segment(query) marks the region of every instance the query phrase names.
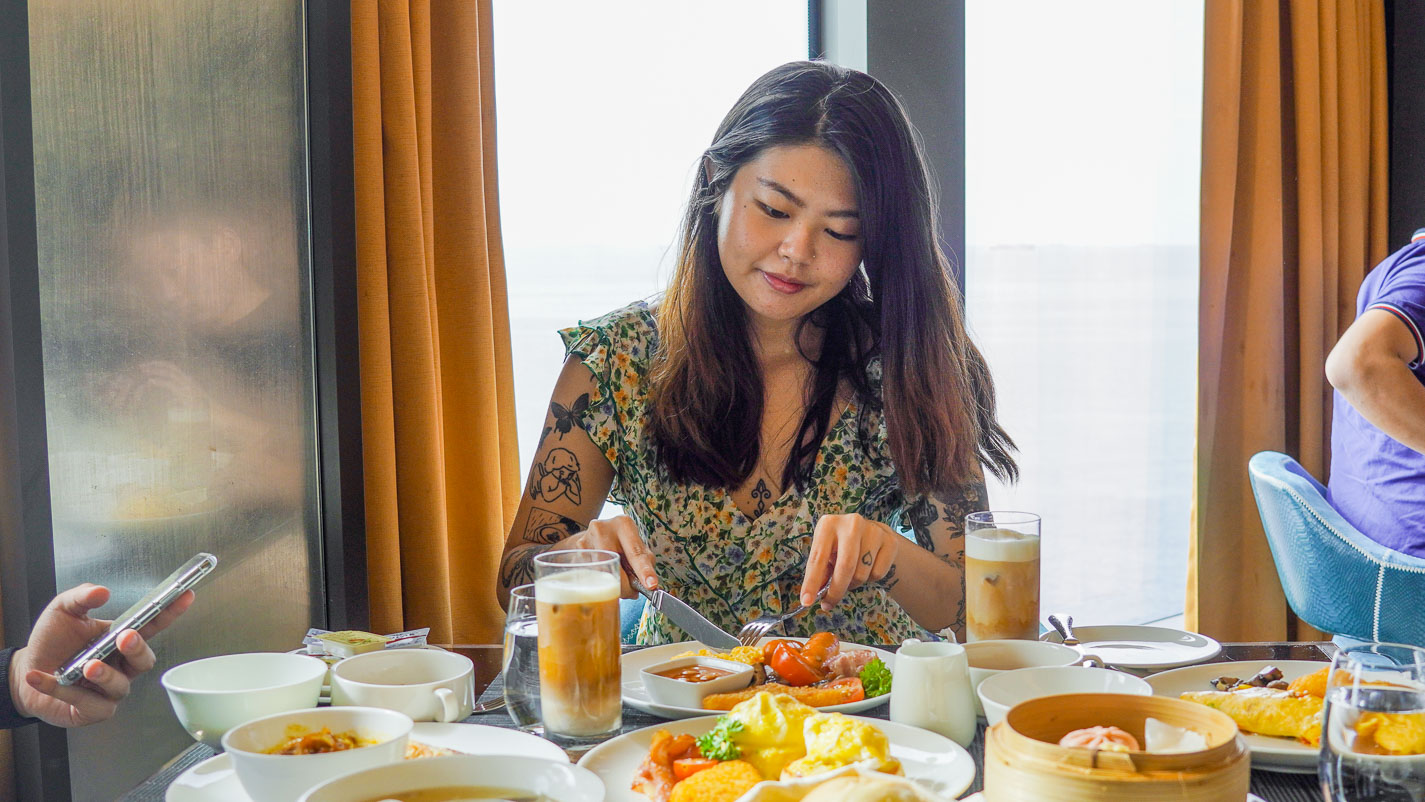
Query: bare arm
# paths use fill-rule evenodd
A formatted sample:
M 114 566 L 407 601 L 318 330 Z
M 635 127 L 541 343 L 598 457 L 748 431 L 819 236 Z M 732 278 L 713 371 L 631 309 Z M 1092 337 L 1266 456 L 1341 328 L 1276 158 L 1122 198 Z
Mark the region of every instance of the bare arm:
M 854 514 L 824 516 L 817 523 L 801 593 L 803 603 L 809 602 L 823 584 L 831 582 L 822 607 L 829 609 L 840 601 L 849 589 L 871 582 L 884 584 L 893 599 L 922 627 L 934 631 L 953 626 L 962 641 L 964 633 L 964 517 L 979 506 L 986 495 L 982 479 L 964 487 L 951 499 L 929 499 L 913 508 L 911 516 L 917 542 L 913 544 L 889 526 Z
M 1397 441 L 1418 452 L 1425 453 L 1425 388 L 1408 366 L 1421 357 L 1411 330 L 1402 320 L 1386 310 L 1372 309 L 1366 311 L 1348 328 L 1331 352 L 1326 362 L 1326 376 L 1335 389 L 1367 420 Z
M 615 475 L 612 464 L 583 428 L 583 417 L 596 389 L 592 374 L 577 356 L 568 358 L 558 378 L 525 489 L 503 552 L 498 578 L 497 594 L 501 604 L 506 606 L 510 588 L 534 581 L 534 558 L 549 550 L 580 548 L 601 548 L 616 551 L 625 556 L 639 578 L 650 588 L 657 584 L 652 560 L 632 520 L 623 515 L 608 521 L 593 521 L 606 500 Z

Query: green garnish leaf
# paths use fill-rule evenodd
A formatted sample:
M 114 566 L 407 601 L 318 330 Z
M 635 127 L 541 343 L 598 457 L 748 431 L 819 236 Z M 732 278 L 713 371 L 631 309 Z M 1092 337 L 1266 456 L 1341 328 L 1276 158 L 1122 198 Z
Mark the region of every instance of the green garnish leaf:
M 890 692 L 892 683 L 892 674 L 880 658 L 873 658 L 864 666 L 859 675 L 867 698 L 879 697 Z
M 732 740 L 732 736 L 744 729 L 744 723 L 722 715 L 717 721 L 712 729 L 707 733 L 695 739 L 703 757 L 721 761 L 737 760 L 741 753 L 739 748 Z

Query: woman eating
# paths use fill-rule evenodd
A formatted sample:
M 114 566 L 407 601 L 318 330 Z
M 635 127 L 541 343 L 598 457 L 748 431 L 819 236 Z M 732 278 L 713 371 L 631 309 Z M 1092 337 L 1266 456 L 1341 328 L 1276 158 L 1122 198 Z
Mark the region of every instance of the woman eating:
M 755 81 L 724 118 L 703 158 L 686 208 L 674 276 L 656 303 L 637 302 L 561 332 L 567 354 L 499 571 L 502 599 L 511 587 L 532 581 L 533 557 L 547 550 L 599 548 L 623 554 L 632 581 L 673 592 L 729 632 L 761 614 L 794 609 L 828 588 L 820 607 L 785 624 L 787 635 L 826 631 L 858 643 L 889 643 L 964 624 L 963 531 L 965 513 L 986 507 L 982 466 L 1003 480 L 1017 477 L 1012 442 L 996 421 L 993 384 L 984 360 L 966 333 L 958 293 L 937 239 L 935 198 L 915 131 L 887 87 L 864 73 L 820 62 L 798 62 L 780 66 Z M 637 629 L 637 643 L 682 641 L 682 631 L 648 607 Z M 607 497 L 622 505 L 626 515 L 594 521 Z

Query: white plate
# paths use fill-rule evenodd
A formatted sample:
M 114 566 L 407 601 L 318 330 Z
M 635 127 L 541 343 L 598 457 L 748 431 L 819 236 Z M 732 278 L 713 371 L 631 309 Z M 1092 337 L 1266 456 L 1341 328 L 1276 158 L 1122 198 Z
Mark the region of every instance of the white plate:
M 1327 662 L 1290 660 L 1272 661 L 1257 660 L 1206 664 L 1177 669 L 1150 676 L 1145 680 L 1152 686 L 1155 695 L 1176 698 L 1183 692 L 1213 690 L 1209 681 L 1224 675 L 1248 679 L 1269 665 L 1279 667 L 1285 680 L 1290 681 L 1329 666 Z M 1242 733 L 1250 749 L 1252 768 L 1289 773 L 1316 773 L 1319 748 L 1305 745 L 1290 738 Z
M 966 798 L 961 802 L 984 802 L 983 792 L 978 792 Z M 1267 802 L 1260 797 L 1254 794 L 1249 793 L 1246 799 L 1246 802 Z
M 972 783 L 976 775 L 976 767 L 969 753 L 950 739 L 923 729 L 876 719 L 852 717 L 877 727 L 886 735 L 890 744 L 890 754 L 902 763 L 906 776 L 922 785 L 926 790 L 947 800 L 953 800 Z M 606 802 L 649 802 L 645 796 L 630 789 L 639 766 L 647 756 L 654 732 L 662 728 L 674 735 L 685 734 L 701 735 L 711 729 L 718 716 L 703 716 L 647 727 L 615 738 L 592 749 L 577 764 L 594 772 L 604 781 L 607 792 Z
M 1160 670 L 1193 664 L 1211 659 L 1221 653 L 1221 646 L 1217 641 L 1202 635 L 1174 629 L 1148 626 L 1088 626 L 1074 628 L 1075 635 L 1081 640 L 1077 647 L 1083 654 L 1096 656 L 1108 665 L 1125 668 Z M 1058 633 L 1052 631 L 1041 636 L 1041 640 L 1058 643 L 1063 639 Z
M 506 755 L 532 757 L 567 762 L 568 758 L 564 750 L 551 742 L 525 732 L 482 725 L 455 723 L 423 723 L 415 723 L 410 736 L 411 740 L 475 755 Z M 169 786 L 165 798 L 169 802 L 253 802 L 239 782 L 233 770 L 230 757 L 224 752 L 187 769 Z
M 640 671 L 645 667 L 672 659 L 685 652 L 711 648 L 697 642 L 689 641 L 651 647 L 627 653 L 621 657 L 622 679 L 622 699 L 625 704 L 649 714 L 669 719 L 676 719 L 707 715 L 711 710 L 704 708 L 692 708 L 662 705 L 653 701 L 644 687 Z M 856 713 L 871 709 L 887 702 L 891 698 L 889 693 L 860 701 L 817 708 L 822 712 Z M 874 647 L 843 643 L 843 649 L 867 649 L 875 653 L 894 674 L 894 654 Z M 761 642 L 778 639 L 806 642 L 806 638 L 764 638 Z

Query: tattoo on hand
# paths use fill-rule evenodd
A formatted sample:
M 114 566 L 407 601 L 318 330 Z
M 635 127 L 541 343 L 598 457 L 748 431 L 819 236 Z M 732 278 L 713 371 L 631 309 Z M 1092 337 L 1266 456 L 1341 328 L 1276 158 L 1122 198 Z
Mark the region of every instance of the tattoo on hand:
M 575 505 L 581 504 L 581 495 L 580 464 L 575 454 L 567 449 L 557 448 L 551 450 L 541 462 L 536 463 L 535 467 L 538 477 L 532 484 L 531 493 L 533 498 L 549 502 L 566 496 Z
M 517 547 L 506 554 L 501 566 L 500 577 L 501 584 L 506 588 L 510 588 L 529 583 L 534 581 L 534 558 L 544 552 L 549 550 L 550 546 L 540 546 L 533 545 Z
M 772 496 L 771 492 L 764 479 L 759 479 L 756 485 L 751 492 L 752 497 L 755 502 L 755 506 L 752 517 L 757 518 L 764 514 L 766 510 L 766 502 L 770 500 Z
M 872 553 L 868 551 L 863 554 L 861 560 L 861 564 L 867 566 L 871 566 L 873 563 L 873 557 Z
M 553 432 L 557 432 L 560 439 L 577 425 L 583 429 L 584 415 L 590 403 L 589 393 L 584 393 L 577 398 L 571 406 L 567 408 L 556 402 L 551 402 L 551 414 L 555 420 L 554 426 L 545 428 L 540 437 L 539 445 L 542 446 L 544 439 Z
M 556 543 L 578 532 L 583 528 L 578 522 L 548 509 L 533 507 L 530 513 L 527 526 L 522 536 L 524 541 L 537 544 L 551 544 Z

